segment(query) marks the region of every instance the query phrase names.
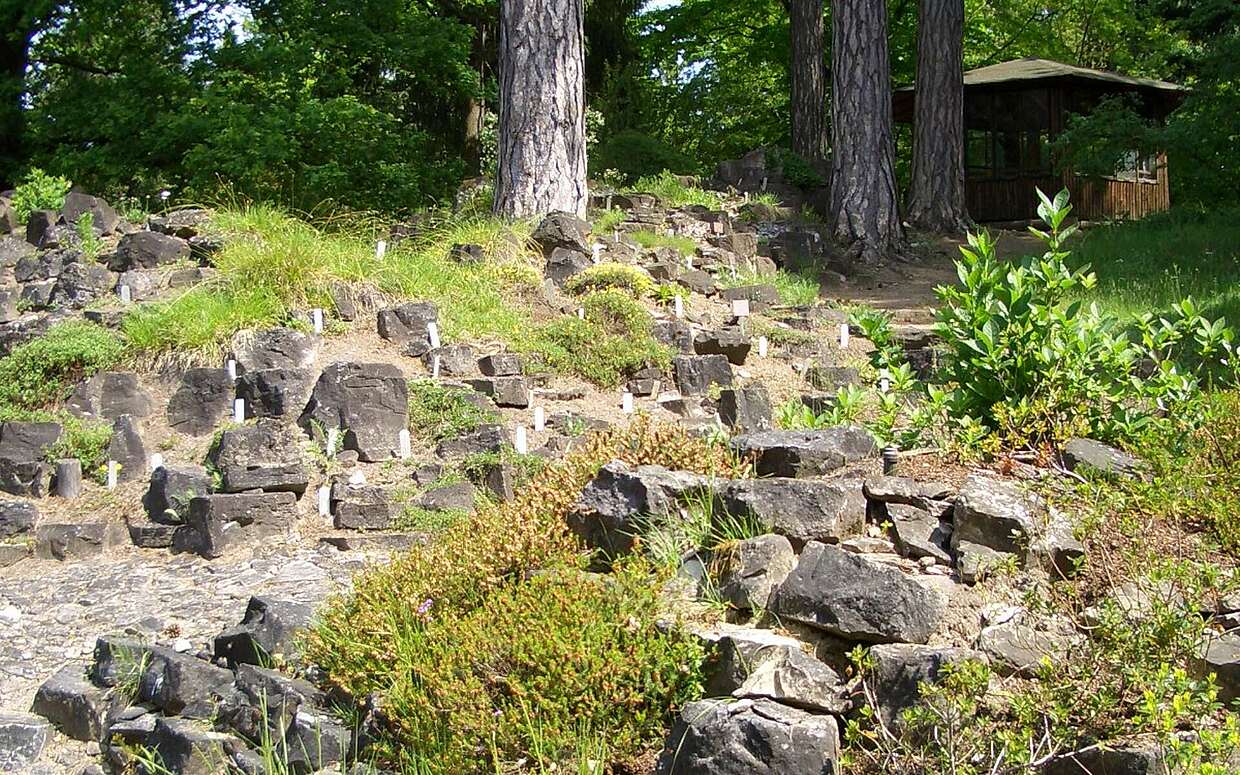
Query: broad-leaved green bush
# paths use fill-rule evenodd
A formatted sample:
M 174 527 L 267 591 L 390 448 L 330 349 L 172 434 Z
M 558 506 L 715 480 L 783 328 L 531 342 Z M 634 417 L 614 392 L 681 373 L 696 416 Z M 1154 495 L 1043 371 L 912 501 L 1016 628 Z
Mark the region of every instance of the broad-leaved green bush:
M 12 207 L 17 220 L 24 223 L 35 210 L 60 210 L 64 205 L 65 199 L 71 188 L 71 182 L 66 178 L 49 174 L 38 168 L 32 168 L 15 188 L 12 199 Z

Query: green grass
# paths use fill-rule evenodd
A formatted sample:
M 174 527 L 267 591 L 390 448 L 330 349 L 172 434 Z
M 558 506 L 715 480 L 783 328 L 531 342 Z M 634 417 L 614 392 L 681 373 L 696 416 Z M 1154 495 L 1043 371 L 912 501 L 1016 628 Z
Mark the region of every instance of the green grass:
M 124 319 L 123 330 L 135 351 L 149 356 L 173 356 L 185 361 L 217 361 L 234 334 L 242 330 L 286 323 L 295 311 L 318 307 L 332 310 L 332 287 L 359 290 L 370 287 L 390 297 L 429 300 L 439 305 L 442 331 L 446 338 L 489 337 L 510 343 L 521 337 L 530 320 L 522 306 L 511 303 L 514 286 L 532 287 L 540 281 L 526 245 L 530 226 L 522 221 L 508 226 L 486 218 L 448 219 L 419 238 L 391 248 L 383 258 L 375 257 L 373 224 L 328 223 L 332 230 L 319 228 L 271 206 L 253 205 L 216 213 L 212 227 L 228 239 L 224 248 L 212 259 L 219 272 L 213 280 L 193 288 L 171 301 L 141 305 Z M 458 265 L 447 258 L 452 244 L 481 243 L 491 260 L 481 267 Z
M 788 306 L 803 306 L 815 304 L 819 297 L 819 282 L 815 278 L 799 273 L 778 269 L 774 274 L 762 275 L 751 272 L 739 272 L 735 278 L 726 273 L 721 274 L 717 281 L 722 288 L 757 285 L 772 285 L 777 289 L 781 304 Z
M 617 208 L 600 211 L 595 217 L 592 226 L 592 231 L 596 236 L 603 237 L 607 237 L 621 223 L 627 219 L 627 212 Z
M 644 248 L 649 249 L 664 247 L 674 248 L 684 256 L 693 256 L 696 251 L 696 243 L 691 238 L 683 236 L 660 234 L 647 230 L 638 230 L 628 235 L 632 240 Z
M 663 206 L 672 208 L 693 205 L 699 205 L 711 208 L 718 208 L 723 200 L 719 194 L 686 184 L 676 175 L 665 171 L 659 174 L 643 177 L 637 180 L 633 188 L 633 192 L 653 194 L 658 197 Z
M 1123 319 L 1163 311 L 1184 297 L 1194 296 L 1208 318 L 1225 317 L 1233 323 L 1240 322 L 1240 282 L 1235 269 L 1240 259 L 1240 210 L 1232 208 L 1208 212 L 1176 210 L 1137 221 L 1120 223 L 1089 229 L 1073 248 L 1076 263 L 1090 263 L 1098 278 L 1097 287 L 1086 297 Z
M 498 416 L 494 413 L 481 408 L 471 400 L 472 390 L 449 387 L 432 380 L 414 380 L 409 383 L 409 425 L 413 436 L 432 442 L 436 442 L 470 433 L 482 425 L 498 421 Z
M 649 313 L 625 291 L 615 288 L 592 292 L 583 298 L 584 320 L 574 316 L 563 317 L 537 329 L 527 347 L 527 352 L 543 365 L 554 371 L 574 374 L 598 385 L 606 387 L 614 386 L 644 366 L 668 367 L 672 356 L 669 348 L 658 343 L 651 334 L 652 319 Z

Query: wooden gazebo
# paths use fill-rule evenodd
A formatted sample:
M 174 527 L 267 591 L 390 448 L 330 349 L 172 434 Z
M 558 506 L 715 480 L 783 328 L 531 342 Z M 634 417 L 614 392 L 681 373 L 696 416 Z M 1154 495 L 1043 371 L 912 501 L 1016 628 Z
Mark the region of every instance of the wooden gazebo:
M 1087 114 L 1105 97 L 1122 94 L 1132 95 L 1143 115 L 1161 122 L 1178 105 L 1186 90 L 1176 84 L 1069 65 L 1030 57 L 975 69 L 964 73 L 964 115 L 967 206 L 971 217 L 978 221 L 1015 221 L 1035 218 L 1037 186 L 1050 193 L 1066 186 L 1072 197 L 1074 215 L 1085 219 L 1138 218 L 1170 207 L 1168 168 L 1165 153 L 1140 158 L 1134 151 L 1124 168 L 1107 178 L 1085 178 L 1055 170 L 1050 153 L 1050 143 L 1065 128 L 1070 114 Z M 914 114 L 914 88 L 896 90 L 893 103 L 895 121 L 912 124 Z

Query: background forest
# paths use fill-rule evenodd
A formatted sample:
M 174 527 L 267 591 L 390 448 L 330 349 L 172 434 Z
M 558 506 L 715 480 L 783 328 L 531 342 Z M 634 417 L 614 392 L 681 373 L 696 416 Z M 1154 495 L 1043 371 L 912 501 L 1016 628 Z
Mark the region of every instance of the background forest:
M 485 172 L 494 152 L 498 5 L 487 0 L 241 0 L 229 3 L 169 0 L 0 0 L 0 99 L 0 184 L 11 187 L 30 166 L 66 176 L 88 191 L 142 206 L 166 188 L 177 201 L 218 200 L 222 195 L 268 200 L 305 210 L 341 207 L 401 213 L 449 199 L 462 178 Z M 613 170 L 628 180 L 660 170 L 697 174 L 759 146 L 789 146 L 789 14 L 780 0 L 684 0 L 643 4 L 640 0 L 590 0 L 586 14 L 586 73 L 591 177 Z M 1066 135 L 1060 156 L 1080 168 L 1105 167 L 1134 145 L 1169 148 L 1178 203 L 1237 197 L 1240 10 L 1232 0 L 967 0 L 965 24 L 965 69 L 1030 55 L 1179 82 L 1195 89 L 1166 127 L 1148 127 L 1118 105 Z M 913 82 L 917 2 L 890 0 L 891 77 L 897 86 Z M 896 142 L 906 150 L 908 127 Z M 902 181 L 908 154 L 900 152 Z

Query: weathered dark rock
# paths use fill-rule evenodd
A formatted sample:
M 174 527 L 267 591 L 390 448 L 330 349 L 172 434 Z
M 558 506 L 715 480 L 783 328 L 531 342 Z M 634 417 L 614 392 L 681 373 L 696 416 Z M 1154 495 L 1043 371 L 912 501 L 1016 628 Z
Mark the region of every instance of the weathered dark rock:
M 1071 623 L 1059 620 L 1046 620 L 1032 621 L 1029 613 L 1018 610 L 1003 620 L 985 626 L 978 635 L 974 646 L 989 657 L 998 672 L 1004 675 L 1018 674 L 1032 677 L 1044 658 L 1054 663 L 1067 657 L 1076 638 Z
M 726 388 L 721 391 L 718 410 L 720 419 L 727 427 L 740 432 L 762 431 L 772 427 L 772 411 L 768 392 L 765 386 L 760 383 L 755 383 L 742 388 Z
M 0 422 L 0 458 L 21 462 L 39 461 L 43 460 L 49 449 L 53 447 L 61 437 L 62 427 L 59 423 L 49 422 Z
M 733 384 L 732 370 L 727 358 L 721 355 L 712 355 L 696 356 L 682 355 L 673 358 L 673 364 L 677 389 L 684 395 L 706 395 L 712 386 L 729 387 Z
M 6 457 L 0 457 L 0 491 L 13 495 L 40 498 L 49 494 L 54 470 L 54 465 L 41 461 L 19 462 Z
M 790 543 L 784 536 L 768 534 L 739 541 L 729 549 L 726 558 L 726 569 L 720 575 L 718 592 L 721 600 L 740 610 L 763 610 L 768 609 L 772 593 L 786 578 L 796 564 L 796 556 Z
M 474 244 L 458 244 L 453 245 L 450 249 L 449 254 L 449 259 L 456 263 L 468 265 L 479 264 L 483 263 L 486 258 L 485 251 L 482 245 Z
M 591 258 L 586 252 L 558 247 L 553 249 L 547 257 L 544 269 L 544 275 L 556 285 L 562 287 L 567 280 L 593 265 Z
M 302 368 L 271 368 L 267 369 L 248 369 L 238 377 L 236 384 L 236 398 L 245 400 L 245 413 L 247 417 L 262 418 L 273 418 L 287 420 L 299 417 L 306 408 L 315 378 L 314 370 Z
M 447 439 L 439 443 L 436 448 L 436 455 L 441 458 L 460 458 L 482 453 L 499 452 L 511 446 L 511 442 L 503 425 L 487 424 L 481 426 L 475 431 L 453 439 Z
M 948 566 L 952 565 L 952 558 L 949 548 L 952 524 L 942 520 L 932 514 L 917 507 L 894 503 L 884 505 L 887 517 L 891 524 L 891 533 L 894 544 L 903 556 L 913 559 L 932 557 L 937 563 Z
M 806 380 L 815 388 L 833 393 L 840 388 L 860 383 L 859 373 L 856 368 L 819 363 L 811 363 L 805 373 Z
M 663 775 L 838 775 L 839 729 L 834 716 L 814 715 L 767 700 L 748 700 L 732 701 L 713 699 L 690 703 L 682 711 L 669 737 L 657 771 Z
M 800 651 L 802 642 L 792 637 L 769 630 L 724 623 L 718 623 L 710 628 L 695 633 L 707 648 L 708 659 L 704 667 L 707 680 L 705 690 L 706 696 L 717 697 L 729 695 L 741 687 L 756 667 L 764 661 L 777 658 L 789 651 Z
M 152 471 L 149 488 L 142 501 L 147 513 L 153 521 L 174 524 L 182 523 L 187 515 L 190 501 L 195 498 L 205 496 L 209 493 L 211 480 L 205 468 L 198 466 L 172 467 L 162 466 Z
M 190 258 L 190 247 L 187 241 L 175 237 L 150 231 L 138 231 L 122 237 L 109 264 L 111 270 L 121 272 L 136 269 L 147 269 L 172 264 Z
M 986 662 L 985 656 L 978 652 L 960 648 L 945 648 L 907 644 L 882 644 L 871 648 L 869 653 L 875 664 L 870 679 L 877 701 L 876 713 L 888 728 L 897 727 L 903 710 L 917 704 L 923 684 L 935 684 L 941 677 L 945 666 L 958 664 L 968 660 Z
M 115 232 L 121 221 L 119 214 L 106 201 L 101 198 L 75 191 L 69 193 L 66 197 L 61 211 L 63 220 L 70 225 L 75 225 L 83 215 L 90 213 L 93 229 L 96 235 L 103 236 L 109 235 Z
M 867 478 L 864 485 L 865 496 L 871 501 L 886 504 L 904 504 L 918 508 L 939 516 L 944 516 L 944 502 L 954 499 L 955 493 L 948 485 L 937 482 L 920 482 L 909 478 L 881 475 Z
M 300 495 L 305 491 L 310 476 L 302 463 L 298 445 L 286 428 L 273 420 L 259 420 L 256 425 L 226 430 L 221 434 L 219 442 L 207 457 L 221 474 L 220 492 L 236 493 L 259 489 L 269 492 L 290 492 Z
M 334 481 L 331 490 L 331 507 L 334 526 L 338 529 L 363 530 L 380 530 L 390 528 L 399 511 L 385 488 L 373 485 L 350 485 L 345 481 Z
M 743 365 L 752 347 L 752 340 L 739 327 L 731 326 L 701 333 L 694 338 L 694 349 L 697 355 L 724 355 L 730 364 L 738 366 Z
M 280 740 L 301 709 L 312 711 L 314 707 L 325 704 L 327 699 L 324 693 L 305 680 L 290 677 L 274 670 L 251 664 L 237 664 L 236 669 L 236 691 L 226 694 L 222 699 L 217 726 L 226 725 L 247 740 L 262 740 L 266 734 L 268 739 Z
M 156 522 L 143 515 L 135 515 L 126 517 L 128 534 L 133 545 L 140 548 L 165 549 L 173 547 L 180 525 L 164 522 Z
M 55 280 L 45 280 L 43 281 L 33 281 L 23 285 L 20 302 L 31 309 L 40 310 L 47 310 L 51 305 L 52 292 L 55 286 Z
M 440 376 L 466 376 L 477 373 L 477 359 L 473 347 L 467 344 L 449 344 L 429 351 L 422 357 L 422 361 L 429 371 L 433 371 L 436 359 L 438 359 Z
M 892 568 L 876 564 L 835 546 L 812 542 L 805 546 L 794 570 L 777 590 L 772 607 L 777 615 L 807 624 L 847 639 L 879 643 L 890 642 L 925 643 L 937 626 L 947 604 L 939 594 Z
M 488 397 L 499 407 L 528 408 L 530 404 L 530 383 L 523 377 L 513 376 L 464 380 L 470 387 Z
M 287 328 L 273 328 L 261 331 L 234 348 L 234 354 L 238 375 L 269 369 L 310 369 L 314 366 L 319 347 L 318 339 L 310 334 Z
M 144 443 L 134 419 L 128 415 L 120 415 L 113 423 L 112 435 L 108 447 L 106 456 L 109 461 L 114 461 L 119 464 L 118 481 L 137 481 L 147 477 L 148 463 Z
M 70 412 L 79 418 L 116 420 L 122 415 L 129 415 L 135 418 L 147 418 L 154 410 L 154 401 L 150 393 L 142 387 L 136 374 L 129 372 L 100 372 L 77 386 L 66 405 Z
M 806 477 L 823 475 L 839 469 L 847 464 L 874 457 L 877 453 L 877 445 L 868 431 L 856 426 L 839 426 L 820 430 L 803 431 L 774 430 L 745 434 L 732 439 L 730 444 L 739 455 L 755 457 L 756 471 L 759 476 Z
M 691 327 L 683 320 L 656 320 L 652 325 L 652 336 L 658 342 L 683 354 L 694 354 L 694 339 Z
M 453 484 L 434 488 L 427 491 L 416 499 L 415 505 L 429 511 L 460 511 L 473 512 L 475 508 L 475 488 L 470 482 L 458 482 Z
M 722 296 L 726 301 L 743 300 L 749 301 L 750 311 L 755 313 L 765 311 L 771 307 L 780 304 L 780 299 L 778 289 L 771 285 L 753 285 L 728 288 L 721 291 Z
M 0 267 L 12 268 L 18 264 L 20 260 L 36 253 L 37 249 L 23 239 L 16 236 L 0 236 Z
M 54 280 L 58 277 L 67 263 L 71 263 L 77 255 L 70 251 L 53 250 L 40 253 L 33 253 L 25 256 L 18 260 L 14 268 L 14 279 L 20 283 L 27 284 L 35 281 Z
M 52 722 L 62 734 L 74 740 L 103 742 L 105 734 L 108 715 L 119 703 L 119 698 L 94 685 L 88 680 L 82 667 L 75 665 L 66 665 L 42 684 L 35 695 L 32 711 Z
M 684 269 L 676 272 L 674 276 L 675 282 L 691 292 L 707 296 L 714 294 L 717 289 L 714 277 L 706 271 L 698 269 Z
M 152 704 L 166 714 L 198 719 L 211 719 L 214 714 L 216 695 L 225 691 L 233 682 L 232 672 L 191 655 L 178 653 L 169 648 L 121 638 L 101 637 L 96 642 L 92 672 L 95 680 L 105 686 L 136 685 L 136 700 Z
M 0 289 L 0 324 L 5 324 L 16 320 L 22 315 L 18 307 L 18 302 L 21 297 L 21 289 L 17 287 L 4 287 Z
M 185 372 L 178 388 L 171 398 L 167 408 L 167 420 L 170 427 L 179 432 L 195 436 L 205 435 L 212 432 L 231 411 L 234 394 L 234 382 L 226 369 L 214 368 L 192 368 Z
M 320 711 L 298 710 L 285 736 L 285 746 L 291 771 L 295 773 L 315 773 L 345 760 L 349 753 L 352 736 L 349 729 L 338 720 Z
M 314 610 L 308 605 L 265 597 L 253 597 L 249 600 L 242 622 L 237 626 L 227 629 L 215 638 L 214 653 L 216 657 L 225 659 L 229 665 L 234 667 L 240 664 L 260 665 L 274 655 L 282 655 L 285 660 L 295 659 L 297 638 L 309 627 Z
M 103 265 L 75 262 L 66 265 L 61 272 L 53 288 L 51 302 L 56 305 L 77 308 L 85 306 L 96 300 L 109 296 L 116 287 L 118 275 L 107 270 Z
M 6 539 L 25 534 L 33 529 L 39 517 L 38 506 L 32 502 L 22 500 L 18 501 L 6 500 L 0 502 L 0 540 Z
M 1064 465 L 1069 471 L 1089 470 L 1109 476 L 1132 479 L 1141 476 L 1141 460 L 1123 451 L 1099 441 L 1083 438 L 1073 438 L 1066 443 L 1062 451 Z
M 119 528 L 114 529 L 104 523 L 95 522 L 76 524 L 40 524 L 36 529 L 35 556 L 44 559 L 68 560 L 97 557 L 116 542 L 115 537 Z
M 591 249 L 589 244 L 590 224 L 572 214 L 563 212 L 552 212 L 545 216 L 536 227 L 530 237 L 531 241 L 538 246 L 544 256 L 549 256 L 557 248 L 573 250 L 588 254 Z
M 168 718 L 158 718 L 149 739 L 150 746 L 164 768 L 178 775 L 216 775 L 228 767 L 224 763 L 230 761 L 229 751 L 235 746 L 244 747 L 239 740 L 229 735 L 218 732 L 205 730 L 200 726 L 184 719 Z
M 844 682 L 836 672 L 819 660 L 806 654 L 798 647 L 772 652 L 771 656 L 756 663 L 740 687 L 732 692 L 732 696 L 744 699 L 767 699 L 811 712 L 842 714 L 851 708 Z
M 1049 762 L 1042 770 L 1043 775 L 1163 775 L 1168 772 L 1161 746 L 1154 740 L 1130 740 L 1123 743 L 1090 748 L 1090 750 L 1061 756 Z
M 1039 521 L 1045 517 L 1047 510 L 1045 502 L 1038 496 L 1023 489 L 1016 484 L 990 477 L 975 475 L 969 477 L 956 499 L 953 508 L 954 529 L 952 537 L 953 549 L 963 542 L 982 545 L 1003 553 L 1019 553 L 1024 551 L 1037 533 Z
M 231 547 L 246 541 L 286 532 L 296 518 L 296 496 L 290 492 L 244 493 L 217 494 L 192 498 L 185 519 L 185 524 L 178 528 L 173 545 L 174 550 L 195 552 L 207 559 L 218 557 Z
M 1197 662 L 1198 670 L 1204 674 L 1214 674 L 1219 687 L 1219 701 L 1229 704 L 1240 697 L 1240 634 L 1232 632 L 1211 637 Z
M 325 428 L 340 428 L 344 433 L 344 449 L 356 451 L 363 462 L 373 462 L 389 459 L 400 453 L 399 432 L 408 427 L 408 385 L 398 367 L 389 364 L 338 362 L 328 366 L 319 377 L 299 423 L 309 430 L 314 422 Z
M 33 763 L 39 756 L 47 742 L 50 730 L 48 722 L 32 714 L 0 712 L 0 772 L 8 772 L 17 773 L 27 771 L 27 766 Z
M 42 248 L 53 248 L 58 246 L 56 239 L 48 239 L 49 233 L 53 231 L 60 215 L 55 211 L 48 210 L 34 210 L 27 217 L 25 233 L 26 240 L 29 244 Z
M 495 377 L 518 376 L 522 374 L 523 366 L 521 357 L 515 353 L 502 352 L 485 356 L 479 359 L 477 365 L 481 373 L 485 376 Z
M 431 349 L 429 330 L 429 324 L 438 322 L 438 313 L 436 305 L 430 302 L 408 302 L 389 309 L 380 310 L 377 315 L 377 324 L 380 337 L 403 347 L 403 351 L 414 357 L 420 357 Z
M 186 239 L 198 236 L 205 230 L 210 220 L 210 212 L 200 208 L 186 208 L 173 211 L 160 215 L 153 215 L 148 220 L 148 225 L 151 231 Z
M 720 512 L 744 520 L 758 522 L 766 529 L 787 537 L 797 549 L 812 541 L 833 543 L 860 532 L 865 516 L 865 505 L 855 481 L 829 481 L 772 478 L 732 481 L 721 491 Z
M 641 520 L 657 518 L 676 513 L 683 505 L 684 499 L 700 493 L 710 496 L 708 479 L 695 474 L 668 470 L 660 466 L 641 466 L 634 469 L 619 461 L 612 461 L 601 468 L 595 477 L 584 489 L 567 518 L 570 528 L 590 546 L 603 550 L 609 556 L 619 556 L 632 550 Z

